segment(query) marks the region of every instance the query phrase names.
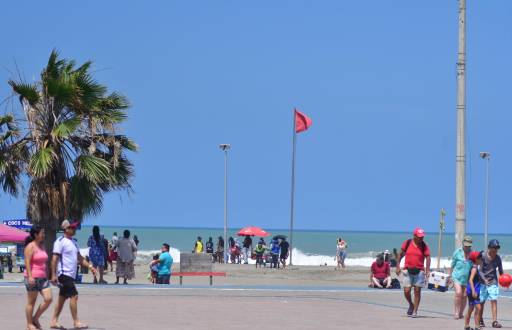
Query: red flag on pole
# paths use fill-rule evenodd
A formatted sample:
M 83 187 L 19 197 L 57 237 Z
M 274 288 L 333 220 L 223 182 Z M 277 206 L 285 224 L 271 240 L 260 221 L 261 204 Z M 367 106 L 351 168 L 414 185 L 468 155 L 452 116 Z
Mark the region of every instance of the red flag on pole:
M 307 130 L 312 124 L 312 120 L 304 114 L 299 111 L 295 108 L 295 127 L 296 133 L 299 133 Z

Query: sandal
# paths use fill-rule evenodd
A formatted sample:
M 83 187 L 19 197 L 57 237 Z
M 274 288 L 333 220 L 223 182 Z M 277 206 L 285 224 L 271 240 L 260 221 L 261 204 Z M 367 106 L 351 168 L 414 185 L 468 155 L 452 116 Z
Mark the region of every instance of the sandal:
M 49 327 L 52 329 L 66 330 L 68 329 L 59 324 Z
M 502 325 L 497 321 L 493 321 L 492 326 L 492 328 L 502 328 Z
M 485 328 L 486 326 L 483 320 L 483 318 L 480 322 L 480 328 Z
M 78 326 L 75 325 L 74 329 L 81 329 L 79 330 L 83 329 L 87 329 L 89 328 L 88 325 L 80 323 L 79 322 Z
M 43 329 L 42 328 L 42 327 L 38 320 L 36 321 L 37 320 L 33 320 L 32 324 L 39 330 Z

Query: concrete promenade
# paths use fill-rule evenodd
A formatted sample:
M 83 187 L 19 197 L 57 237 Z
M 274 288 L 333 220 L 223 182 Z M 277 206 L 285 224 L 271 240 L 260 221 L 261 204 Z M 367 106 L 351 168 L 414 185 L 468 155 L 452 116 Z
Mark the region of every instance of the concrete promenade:
M 162 288 L 149 285 L 108 285 L 104 286 L 82 285 L 79 289 L 79 313 L 81 320 L 89 325 L 91 329 L 207 329 L 242 329 L 279 327 L 283 329 L 463 329 L 463 321 L 452 320 L 452 293 L 436 293 L 425 290 L 419 318 L 413 319 L 405 316 L 406 308 L 401 291 L 359 289 L 351 287 L 299 287 L 217 286 L 211 287 L 186 286 L 182 287 L 174 286 Z M 25 289 L 19 283 L 1 283 L 0 288 L 0 329 L 5 330 L 25 329 L 24 311 L 25 297 Z M 505 292 L 500 301 L 500 320 L 506 328 L 512 329 L 512 294 Z M 72 322 L 66 304 L 61 322 L 65 326 L 71 328 Z M 53 304 L 42 320 L 43 329 L 48 329 L 50 315 L 53 310 Z M 59 292 L 54 289 L 54 299 Z

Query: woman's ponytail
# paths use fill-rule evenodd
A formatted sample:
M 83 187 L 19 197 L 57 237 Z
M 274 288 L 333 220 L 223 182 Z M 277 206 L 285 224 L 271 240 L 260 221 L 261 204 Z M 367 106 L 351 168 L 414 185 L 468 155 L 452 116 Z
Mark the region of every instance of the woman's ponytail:
M 26 246 L 35 240 L 37 234 L 38 235 L 42 229 L 42 227 L 38 226 L 32 226 L 31 230 L 30 228 L 29 236 L 26 237 L 25 242 L 25 246 Z

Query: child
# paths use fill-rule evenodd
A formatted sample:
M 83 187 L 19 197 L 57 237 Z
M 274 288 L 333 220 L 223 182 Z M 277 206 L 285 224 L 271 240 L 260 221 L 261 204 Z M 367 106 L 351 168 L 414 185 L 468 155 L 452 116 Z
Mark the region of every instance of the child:
M 158 274 L 159 269 L 158 268 L 158 264 L 154 264 L 150 265 L 151 277 L 151 281 L 153 285 L 154 283 L 155 285 Z M 160 255 L 158 254 L 157 254 L 153 256 L 153 261 L 158 260 L 159 260 Z
M 465 330 L 471 330 L 470 324 L 471 316 L 474 310 L 475 311 L 474 318 L 475 322 L 475 326 L 474 330 L 480 330 L 481 318 L 481 311 L 482 307 L 480 297 L 480 285 L 486 285 L 484 278 L 480 274 L 479 267 L 482 263 L 482 252 L 472 251 L 469 255 L 469 259 L 472 261 L 473 265 L 471 270 L 467 287 L 467 294 L 469 305 L 467 313 L 465 317 Z
M 482 253 L 482 264 L 480 268 L 486 283 L 481 289 L 481 299 L 482 303 L 481 314 L 481 327 L 485 326 L 482 315 L 487 301 L 490 301 L 491 305 L 492 319 L 493 317 L 492 328 L 502 328 L 502 326 L 497 319 L 497 304 L 499 296 L 498 276 L 503 274 L 502 260 L 498 254 L 500 248 L 500 244 L 498 240 L 492 238 L 489 242 L 487 251 Z

